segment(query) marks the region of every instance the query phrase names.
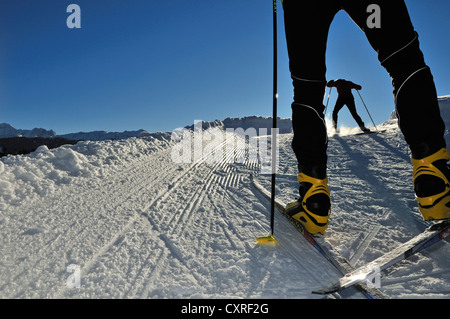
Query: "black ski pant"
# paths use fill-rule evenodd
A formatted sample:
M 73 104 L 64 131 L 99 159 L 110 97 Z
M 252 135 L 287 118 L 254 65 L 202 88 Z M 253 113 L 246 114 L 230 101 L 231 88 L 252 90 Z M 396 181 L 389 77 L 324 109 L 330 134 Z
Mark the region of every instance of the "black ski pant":
M 338 112 L 342 109 L 345 104 L 353 117 L 357 123 L 360 128 L 364 127 L 365 125 L 361 118 L 360 117 L 357 113 L 354 98 L 353 96 L 341 97 L 343 96 L 338 96 L 332 115 L 332 119 L 334 124 L 337 125 L 338 117 Z
M 445 126 L 440 115 L 436 91 L 431 71 L 425 63 L 423 55 L 419 47 L 418 35 L 413 28 L 404 0 L 311 0 L 307 1 L 293 0 L 283 0 L 285 28 L 290 70 L 294 89 L 294 99 L 292 105 L 292 118 L 294 135 L 292 146 L 298 160 L 300 170 L 308 174 L 307 167 L 322 167 L 316 175 L 325 175 L 327 157 L 326 150 L 328 141 L 324 117 L 323 99 L 325 94 L 326 76 L 325 56 L 329 27 L 336 13 L 343 9 L 365 34 L 370 44 L 377 53 L 379 61 L 389 74 L 392 80 L 394 99 L 400 128 L 411 149 L 414 158 L 420 158 L 431 154 L 445 146 L 444 134 Z M 367 21 L 372 12 L 367 12 L 370 4 L 379 5 L 381 16 L 381 28 L 369 28 Z

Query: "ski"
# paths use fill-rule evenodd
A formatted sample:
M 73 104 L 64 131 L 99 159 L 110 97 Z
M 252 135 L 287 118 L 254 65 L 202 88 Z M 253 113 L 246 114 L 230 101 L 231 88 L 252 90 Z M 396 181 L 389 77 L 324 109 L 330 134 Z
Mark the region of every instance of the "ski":
M 367 134 L 380 133 L 379 131 L 365 131 L 363 132 L 359 132 L 351 135 L 363 135 Z
M 363 135 L 367 134 L 380 133 L 384 132 L 386 130 L 371 130 L 369 131 L 361 132 L 353 134 L 352 133 L 353 137 L 355 135 Z
M 354 136 L 365 135 L 372 134 L 376 133 L 377 134 L 385 132 L 387 130 L 372 130 L 365 132 L 363 131 L 356 133 L 345 135 L 340 136 L 342 135 L 337 134 L 337 136 L 342 137 Z
M 353 271 L 348 273 L 339 279 L 339 281 L 327 286 L 312 293 L 324 295 L 344 290 L 356 284 L 365 283 L 373 286 L 372 280 L 377 278 L 379 276 L 380 272 L 387 268 L 436 243 L 450 235 L 450 220 L 443 220 L 429 227 L 425 231 L 399 246 L 393 250 L 365 265 Z
M 287 205 L 278 199 L 275 199 L 275 207 L 307 240 L 310 244 L 338 270 L 342 275 L 354 271 L 355 267 L 350 264 L 348 260 L 335 250 L 325 239 L 322 235 L 313 235 L 306 231 L 302 224 L 285 213 L 285 206 Z M 364 282 L 355 284 L 355 286 L 363 295 L 369 299 L 387 299 L 387 296 L 376 288 L 371 287 Z M 267 200 L 271 201 L 271 193 L 267 190 L 256 180 L 251 173 L 250 177 L 252 184 Z

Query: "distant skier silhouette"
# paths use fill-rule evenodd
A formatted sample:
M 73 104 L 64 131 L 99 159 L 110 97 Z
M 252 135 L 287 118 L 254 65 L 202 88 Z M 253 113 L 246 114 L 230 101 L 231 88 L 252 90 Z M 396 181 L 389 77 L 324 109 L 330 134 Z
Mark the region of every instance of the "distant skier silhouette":
M 350 81 L 342 79 L 332 80 L 327 83 L 327 87 L 335 87 L 338 93 L 338 97 L 332 114 L 333 126 L 336 132 L 337 131 L 338 113 L 345 104 L 362 131 L 366 132 L 370 132 L 370 130 L 366 128 L 364 123 L 360 117 L 357 113 L 353 95 L 351 91 L 352 89 L 361 90 L 362 88 L 361 86 Z

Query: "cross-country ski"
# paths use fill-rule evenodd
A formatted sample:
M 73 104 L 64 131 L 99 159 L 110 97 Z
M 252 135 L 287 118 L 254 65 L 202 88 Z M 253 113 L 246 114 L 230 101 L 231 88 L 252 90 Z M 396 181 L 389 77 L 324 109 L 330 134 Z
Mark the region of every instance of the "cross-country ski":
M 320 235 L 313 235 L 306 231 L 304 227 L 297 221 L 291 217 L 286 212 L 286 205 L 277 199 L 275 202 L 275 206 L 280 213 L 297 229 L 314 248 L 342 274 L 344 274 L 349 271 L 355 271 L 354 267 L 344 257 L 334 250 L 328 242 Z M 387 298 L 384 294 L 375 288 L 367 286 L 363 281 L 362 283 L 357 283 L 358 289 L 369 299 L 383 299 Z M 252 174 L 250 178 L 254 187 L 267 199 L 270 200 L 270 193 L 260 185 L 260 184 Z M 337 290 L 332 292 L 337 292 Z
M 312 292 L 318 294 L 328 294 L 346 289 L 354 285 L 361 283 L 365 283 L 372 287 L 380 285 L 379 278 L 377 278 L 378 282 L 376 284 L 372 282 L 377 276 L 381 276 L 381 272 L 391 266 L 436 243 L 450 235 L 450 221 L 442 221 L 428 228 L 422 233 L 384 255 L 371 262 L 364 266 L 354 270 L 346 274 L 336 283 Z

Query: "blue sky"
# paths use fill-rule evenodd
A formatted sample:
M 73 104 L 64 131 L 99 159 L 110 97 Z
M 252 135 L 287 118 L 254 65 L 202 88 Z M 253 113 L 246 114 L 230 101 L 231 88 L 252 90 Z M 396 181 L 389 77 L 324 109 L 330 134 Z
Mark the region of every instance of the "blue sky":
M 58 134 L 96 130 L 117 131 L 145 129 L 151 132 L 166 131 L 192 124 L 195 119 L 207 121 L 250 115 L 270 116 L 272 112 L 272 2 L 259 0 L 176 0 L 170 1 L 136 0 L 131 1 L 119 0 L 5 0 L 0 2 L 0 123 L 5 122 L 22 129 L 41 127 L 55 130 Z M 364 86 L 361 93 L 376 123 L 380 123 L 387 119 L 394 108 L 390 78 L 381 66 L 363 34 L 344 12 L 339 12 L 331 26 L 327 55 L 327 79 L 346 78 Z M 422 49 L 434 75 L 439 96 L 450 94 L 449 59 L 450 45 L 448 41 L 450 2 L 446 0 L 406 0 L 411 16 L 420 37 Z M 282 11 L 279 3 L 278 21 L 279 77 L 278 115 L 290 118 L 292 93 L 284 35 Z M 67 7 L 71 2 L 81 6 L 81 29 L 70 29 L 66 27 Z M 356 126 L 345 107 L 340 114 L 340 124 Z M 369 125 L 370 120 L 358 96 L 355 96 L 359 113 Z M 329 102 L 332 108 L 336 97 L 335 91 Z

